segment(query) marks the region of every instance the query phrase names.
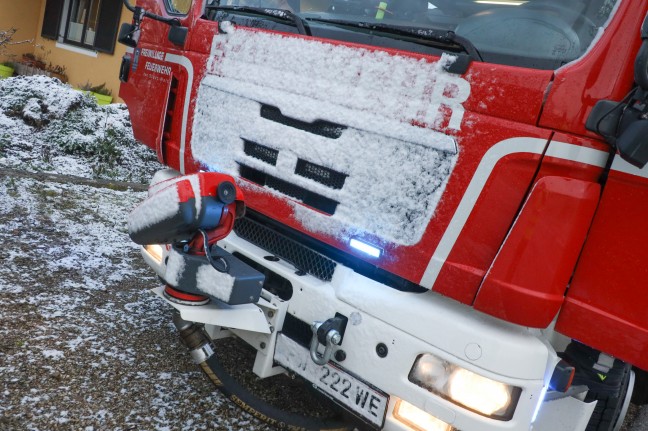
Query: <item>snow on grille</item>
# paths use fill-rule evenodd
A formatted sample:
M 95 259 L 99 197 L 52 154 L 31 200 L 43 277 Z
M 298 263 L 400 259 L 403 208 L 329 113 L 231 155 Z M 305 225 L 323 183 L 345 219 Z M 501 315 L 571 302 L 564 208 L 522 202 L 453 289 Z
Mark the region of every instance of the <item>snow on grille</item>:
M 295 204 L 295 217 L 309 230 L 326 233 L 343 239 L 368 233 L 397 244 L 412 245 L 419 241 L 437 206 L 458 154 L 458 149 L 452 137 L 410 123 L 439 124 L 447 119 L 449 128 L 459 128 L 463 114 L 460 103 L 468 96 L 469 86 L 467 82 L 442 70 L 455 57 L 445 56 L 438 62 L 431 62 L 293 37 L 233 29 L 228 34 L 215 36 L 208 73 L 201 83 L 196 103 L 192 143 L 193 156 L 209 168 L 238 176 L 241 168 L 254 171 L 256 176 L 294 185 L 300 196 L 290 195 L 298 201 L 305 191 L 329 203 L 332 215 L 323 214 L 307 206 Z M 297 163 L 307 163 L 312 172 L 333 172 L 345 179 L 340 189 L 297 172 Z M 245 151 L 245 142 L 252 142 L 276 153 L 276 163 L 270 163 Z M 323 123 L 341 126 L 333 136 L 311 131 L 300 125 Z M 271 118 L 261 113 L 268 109 L 282 113 Z M 274 194 L 286 196 L 279 191 L 263 187 Z

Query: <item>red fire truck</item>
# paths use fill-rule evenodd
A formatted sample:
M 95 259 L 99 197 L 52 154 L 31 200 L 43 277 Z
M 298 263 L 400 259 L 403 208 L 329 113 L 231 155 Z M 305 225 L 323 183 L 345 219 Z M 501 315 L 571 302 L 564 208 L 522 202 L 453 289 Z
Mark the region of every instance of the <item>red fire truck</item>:
M 635 0 L 142 0 L 130 6 L 134 22 L 123 25 L 119 40 L 130 47 L 122 62 L 120 95 L 128 105 L 136 138 L 154 150 L 167 168 L 153 176 L 148 197 L 128 219 L 132 239 L 142 245 L 142 255 L 164 283 L 153 292 L 174 309 L 174 322 L 197 365 L 237 404 L 259 418 L 284 429 L 489 430 L 619 430 L 634 389 L 635 402 L 645 402 L 648 361 L 648 167 L 648 3 Z M 300 414 L 273 405 L 233 378 L 219 357 L 219 343 L 224 336 L 242 340 L 256 351 L 251 371 L 263 379 L 286 374 L 304 382 L 334 410 L 330 416 Z

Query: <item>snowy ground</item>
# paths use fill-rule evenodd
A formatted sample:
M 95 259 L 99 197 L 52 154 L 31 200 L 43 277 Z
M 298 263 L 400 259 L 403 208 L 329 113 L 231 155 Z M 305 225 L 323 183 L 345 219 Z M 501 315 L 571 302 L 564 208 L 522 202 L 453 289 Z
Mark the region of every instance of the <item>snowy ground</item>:
M 5 430 L 128 430 L 146 430 L 261 429 L 257 423 L 222 399 L 188 358 L 186 350 L 179 342 L 167 308 L 146 290 L 157 283 L 144 266 L 124 230 L 124 221 L 130 208 L 143 197 L 141 192 L 118 191 L 71 184 L 41 183 L 35 180 L 4 178 L 0 181 L 0 239 L 4 245 L 0 252 L 0 395 L 0 429 Z
M 119 106 L 99 108 L 91 100 L 45 77 L 0 80 L 0 242 L 0 408 L 0 430 L 270 430 L 222 398 L 191 362 L 172 325 L 170 310 L 147 291 L 158 284 L 126 234 L 126 218 L 132 207 L 144 197 L 144 191 L 116 190 L 93 180 L 146 181 L 158 167 L 151 152 L 133 141 L 126 110 Z M 632 411 L 638 418 L 624 430 L 648 431 L 648 409 Z M 42 181 L 30 173 L 44 172 L 70 175 L 65 179 Z

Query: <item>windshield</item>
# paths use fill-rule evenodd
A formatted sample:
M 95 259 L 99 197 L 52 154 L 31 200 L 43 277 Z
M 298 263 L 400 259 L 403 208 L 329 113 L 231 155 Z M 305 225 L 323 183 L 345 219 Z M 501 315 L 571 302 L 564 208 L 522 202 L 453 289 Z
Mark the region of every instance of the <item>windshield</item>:
M 327 34 L 320 34 L 325 26 L 343 28 L 345 32 L 370 33 L 372 37 L 366 43 L 379 44 L 374 36 L 403 38 L 403 33 L 384 31 L 390 27 L 414 30 L 425 40 L 426 30 L 451 32 L 476 48 L 481 58 L 487 62 L 545 69 L 555 69 L 583 55 L 595 39 L 600 30 L 608 20 L 618 0 L 394 0 L 221 0 L 220 6 L 241 6 L 285 10 L 297 14 L 311 31 L 312 36 L 333 37 Z M 258 17 L 252 21 L 239 24 L 255 26 L 259 21 Z M 348 40 L 359 41 L 357 36 Z M 336 39 L 345 39 L 337 34 Z

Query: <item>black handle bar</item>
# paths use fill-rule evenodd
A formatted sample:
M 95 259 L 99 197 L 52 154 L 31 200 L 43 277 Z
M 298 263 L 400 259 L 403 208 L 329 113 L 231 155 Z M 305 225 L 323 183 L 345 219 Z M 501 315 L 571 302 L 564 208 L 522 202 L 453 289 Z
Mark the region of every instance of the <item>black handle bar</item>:
M 147 17 L 152 19 L 158 21 L 168 24 L 172 26 L 180 26 L 180 20 L 176 18 L 168 18 L 157 15 L 149 12 L 145 10 L 140 7 L 135 6 L 135 7 L 130 4 L 129 0 L 123 0 L 125 7 L 130 11 L 134 13 L 137 19 L 141 19 L 141 17 Z

